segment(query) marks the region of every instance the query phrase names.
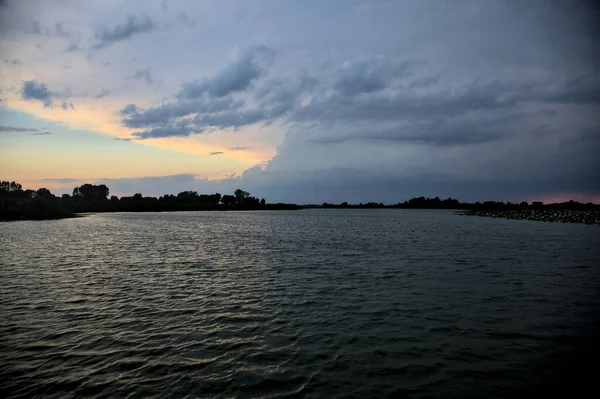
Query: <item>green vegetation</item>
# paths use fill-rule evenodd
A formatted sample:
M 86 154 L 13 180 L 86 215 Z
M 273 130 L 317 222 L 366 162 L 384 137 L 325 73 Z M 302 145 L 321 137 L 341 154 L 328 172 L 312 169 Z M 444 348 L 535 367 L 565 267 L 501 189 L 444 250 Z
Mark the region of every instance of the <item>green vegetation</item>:
M 32 220 L 55 219 L 72 217 L 79 213 L 96 212 L 144 212 L 222 210 L 264 210 L 297 209 L 301 208 L 293 204 L 267 204 L 265 200 L 254 197 L 249 193 L 240 189 L 236 190 L 233 195 L 209 194 L 199 194 L 194 191 L 185 191 L 175 195 L 165 195 L 158 198 L 152 197 L 144 197 L 139 193 L 129 197 L 123 197 L 109 196 L 109 188 L 104 184 L 99 185 L 87 184 L 74 188 L 72 195 L 65 194 L 60 198 L 55 196 L 46 188 L 41 188 L 37 190 L 23 190 L 21 185 L 15 182 L 1 181 L 0 186 L 0 220 Z

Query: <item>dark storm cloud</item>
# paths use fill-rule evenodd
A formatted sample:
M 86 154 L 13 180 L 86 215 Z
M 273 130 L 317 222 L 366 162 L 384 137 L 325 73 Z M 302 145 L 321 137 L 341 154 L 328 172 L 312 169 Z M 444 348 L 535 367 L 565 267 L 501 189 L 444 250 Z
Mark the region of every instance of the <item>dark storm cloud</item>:
M 309 78 L 304 72 L 296 79 L 280 79 L 268 81 L 261 85 L 255 85 L 260 78 L 265 75 L 275 52 L 261 45 L 242 52 L 233 62 L 213 75 L 202 80 L 184 84 L 174 100 L 165 104 L 143 110 L 131 104 L 118 111 L 123 117 L 122 124 L 127 127 L 146 130 L 134 132 L 133 136 L 142 139 L 196 134 L 217 129 L 238 128 L 262 122 L 269 123 L 281 117 L 294 107 L 300 94 L 316 84 L 314 79 Z M 253 93 L 259 102 L 248 108 L 244 99 L 237 99 L 232 95 L 243 92 Z
M 120 115 L 127 116 L 123 121 L 124 125 L 131 128 L 141 128 L 166 124 L 173 119 L 193 114 L 206 114 L 217 113 L 233 109 L 240 109 L 245 103 L 240 100 L 235 100 L 231 97 L 224 97 L 213 100 L 204 97 L 188 101 L 178 101 L 142 110 L 138 108 L 135 104 L 130 104 L 119 111 Z
M 189 121 L 183 120 L 184 121 L 177 122 L 139 132 L 132 133 L 134 134 L 132 135 L 139 139 L 157 138 L 168 137 L 183 137 L 188 136 L 191 134 L 197 134 L 201 133 L 205 130 L 191 125 Z
M 332 95 L 327 93 L 315 95 L 308 104 L 294 112 L 292 119 L 297 122 L 313 122 L 317 120 L 336 121 L 402 121 L 407 119 L 451 117 L 463 115 L 467 112 L 489 110 L 502 110 L 527 102 L 577 104 L 597 104 L 600 100 L 600 83 L 587 74 L 580 77 L 561 82 L 553 81 L 542 82 L 534 80 L 520 83 L 496 80 L 487 81 L 477 80 L 451 90 L 443 89 L 422 94 L 412 91 L 396 91 L 392 93 L 374 93 L 360 97 L 340 94 Z
M 600 104 L 600 80 L 597 73 L 590 73 L 574 77 L 566 81 L 558 83 L 539 94 L 538 101 L 545 102 L 551 102 L 569 104 L 585 105 L 594 104 Z
M 525 116 L 520 114 L 511 114 L 507 116 L 484 120 L 454 119 L 442 119 L 404 124 L 381 130 L 371 129 L 349 134 L 310 139 L 310 142 L 321 144 L 338 144 L 350 141 L 386 141 L 398 143 L 409 143 L 443 147 L 448 146 L 465 146 L 502 140 L 517 133 L 509 128 Z
M 202 80 L 183 84 L 181 89 L 177 97 L 183 99 L 194 99 L 206 94 L 213 97 L 221 97 L 235 92 L 239 92 L 247 90 L 253 81 L 264 75 L 275 54 L 274 51 L 264 46 L 258 46 L 247 50 L 240 55 L 236 60 L 218 72 L 210 78 L 206 78 Z
M 130 39 L 136 35 L 149 32 L 157 28 L 157 24 L 147 15 L 141 15 L 137 16 L 133 15 L 129 15 L 125 22 L 118 24 L 113 27 L 106 27 L 95 32 L 95 36 L 97 43 L 91 48 L 96 49 L 100 49 L 108 47 L 118 42 Z
M 334 81 L 333 88 L 337 90 L 346 96 L 352 96 L 364 93 L 370 93 L 379 91 L 393 85 L 394 81 L 407 75 L 410 67 L 415 63 L 412 61 L 395 62 L 385 57 L 371 57 L 353 60 L 345 63 L 337 73 L 338 77 Z
M 297 105 L 301 94 L 310 91 L 319 82 L 302 71 L 295 79 L 290 77 L 259 81 L 265 74 L 274 52 L 262 45 L 245 51 L 230 64 L 211 77 L 191 83 L 184 83 L 175 100 L 163 105 L 142 110 L 131 104 L 122 109 L 119 113 L 124 117 L 122 121 L 123 125 L 130 128 L 147 130 L 133 132 L 133 136 L 143 139 L 156 137 L 185 136 L 220 129 L 235 129 L 262 122 L 268 124 L 287 114 Z M 241 92 L 251 93 L 256 100 L 252 107 L 247 107 L 244 99 L 237 99 L 233 96 Z

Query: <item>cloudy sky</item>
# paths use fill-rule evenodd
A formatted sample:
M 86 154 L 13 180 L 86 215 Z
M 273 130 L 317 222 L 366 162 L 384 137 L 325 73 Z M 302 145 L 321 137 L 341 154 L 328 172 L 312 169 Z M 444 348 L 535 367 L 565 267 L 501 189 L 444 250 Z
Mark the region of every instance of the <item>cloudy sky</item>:
M 187 190 L 228 193 L 239 187 L 268 200 L 304 203 L 372 201 L 394 203 L 419 195 L 458 198 L 462 200 L 600 200 L 600 84 L 599 77 L 600 33 L 594 25 L 600 15 L 596 2 L 581 0 L 398 0 L 265 1 L 119 0 L 90 1 L 62 0 L 1 0 L 0 11 L 0 178 L 20 181 L 27 188 L 47 187 L 59 195 L 84 182 L 106 183 L 114 194 L 159 195 Z

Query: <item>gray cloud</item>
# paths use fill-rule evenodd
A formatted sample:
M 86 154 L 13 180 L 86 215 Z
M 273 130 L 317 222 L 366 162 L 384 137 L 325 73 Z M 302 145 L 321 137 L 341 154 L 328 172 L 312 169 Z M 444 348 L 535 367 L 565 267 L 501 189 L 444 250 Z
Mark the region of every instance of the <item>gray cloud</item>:
M 423 121 L 401 124 L 391 128 L 363 130 L 350 133 L 345 132 L 341 135 L 310 139 L 311 142 L 321 144 L 338 144 L 350 141 L 386 141 L 400 143 L 422 144 L 433 146 L 463 146 L 491 142 L 505 139 L 517 133 L 516 131 L 518 121 L 525 116 L 520 114 L 509 114 L 508 116 L 489 118 L 464 118 L 442 119 Z
M 78 52 L 83 51 L 79 46 L 79 44 L 75 43 L 70 43 L 68 47 L 65 50 L 65 52 Z
M 295 78 L 290 77 L 267 80 L 261 83 L 257 81 L 266 74 L 266 70 L 275 52 L 263 46 L 258 46 L 245 51 L 230 64 L 209 78 L 190 83 L 184 83 L 175 100 L 162 105 L 142 110 L 131 103 L 118 112 L 124 117 L 122 121 L 124 126 L 134 129 L 146 129 L 132 133 L 136 137 L 142 139 L 175 136 L 187 136 L 217 129 L 236 129 L 261 122 L 268 124 L 290 112 L 298 103 L 300 95 L 315 87 L 318 81 L 303 71 Z M 244 99 L 233 97 L 242 92 L 253 93 L 258 102 L 253 107 L 247 107 Z
M 71 102 L 67 102 L 63 101 L 60 106 L 61 108 L 65 110 L 74 109 L 74 107 L 72 103 Z
M 119 111 L 119 115 L 126 116 L 124 115 L 129 115 L 137 113 L 137 108 L 135 104 L 128 104 Z
M 109 90 L 103 89 L 93 98 L 101 98 L 109 96 L 112 93 Z
M 193 114 L 207 114 L 217 113 L 233 109 L 239 109 L 244 105 L 244 101 L 237 101 L 230 97 L 225 97 L 213 100 L 203 97 L 189 101 L 179 101 L 144 110 L 140 110 L 135 104 L 130 104 L 119 111 L 120 115 L 127 116 L 123 121 L 124 125 L 131 128 L 138 128 L 168 124 L 170 120 L 181 117 Z
M 292 119 L 297 122 L 313 122 L 317 120 L 336 121 L 355 121 L 359 120 L 384 121 L 402 121 L 408 119 L 452 117 L 470 112 L 488 110 L 502 110 L 527 102 L 577 104 L 597 104 L 600 100 L 600 83 L 591 79 L 588 75 L 566 81 L 555 81 L 539 82 L 534 80 L 526 82 L 514 82 L 494 80 L 485 81 L 475 80 L 452 90 L 440 89 L 421 94 L 417 92 L 400 90 L 388 94 L 373 93 L 360 97 L 340 94 L 331 95 L 326 92 L 318 93 L 308 103 L 293 114 Z
M 207 154 L 210 156 L 220 155 L 224 153 L 225 152 L 218 151 L 214 151 L 216 152 L 211 152 Z
M 34 128 L 15 127 L 13 126 L 0 126 L 0 132 L 38 132 L 38 129 Z
M 130 39 L 136 35 L 149 32 L 157 28 L 157 24 L 147 15 L 133 16 L 135 15 L 129 15 L 124 23 L 119 24 L 111 28 L 107 27 L 96 31 L 95 37 L 98 42 L 91 48 L 96 49 L 100 49 L 108 47 L 118 42 Z
M 62 22 L 56 22 L 55 25 L 55 34 L 60 37 L 66 38 L 70 38 L 74 35 L 72 33 L 65 30 Z
M 523 103 L 596 104 L 599 99 L 600 87 L 590 74 L 567 80 L 525 81 L 504 81 L 497 79 L 478 79 L 450 88 L 439 85 L 442 74 L 428 74 L 425 61 L 384 57 L 364 57 L 345 62 L 330 79 L 318 80 L 302 71 L 297 78 L 286 77 L 256 81 L 266 73 L 258 68 L 252 61 L 257 48 L 247 51 L 230 65 L 213 76 L 198 82 L 183 84 L 176 101 L 145 110 L 122 109 L 123 124 L 130 128 L 146 128 L 133 134 L 136 138 L 144 139 L 156 137 L 187 136 L 217 129 L 237 128 L 262 122 L 267 124 L 281 118 L 293 124 L 325 124 L 330 126 L 371 122 L 370 130 L 357 134 L 345 134 L 340 137 L 329 135 L 314 139 L 315 143 L 340 143 L 352 140 L 383 140 L 439 146 L 469 145 L 500 140 L 511 136 L 510 125 L 490 127 L 488 122 L 474 120 L 468 121 L 467 114 L 480 113 L 513 109 Z M 244 100 L 235 100 L 232 94 L 240 90 L 251 92 L 256 100 L 254 107 L 246 107 Z M 302 105 L 300 100 L 305 93 L 310 97 Z M 519 115 L 512 115 L 512 122 Z
M 40 180 L 46 181 L 50 181 L 60 183 L 64 183 L 62 184 L 69 183 L 75 183 L 81 180 L 82 179 L 70 178 L 44 178 Z
M 245 151 L 253 148 L 254 147 L 246 146 L 238 146 L 234 147 L 232 147 L 231 146 L 230 151 Z
M 147 84 L 151 84 L 155 82 L 154 81 L 151 75 L 151 71 L 150 67 L 145 69 L 140 69 L 135 72 L 131 77 L 131 79 L 140 80 L 144 80 Z
M 257 46 L 244 51 L 236 60 L 210 78 L 206 78 L 200 81 L 184 83 L 177 97 L 183 99 L 192 99 L 197 98 L 205 94 L 216 97 L 221 97 L 235 92 L 239 92 L 247 90 L 253 81 L 264 75 L 275 54 L 274 51 L 264 46 Z
M 379 57 L 366 57 L 360 58 L 346 62 L 338 72 L 332 87 L 346 96 L 352 96 L 364 93 L 371 93 L 379 91 L 394 85 L 396 81 L 408 75 L 410 68 L 416 63 L 413 61 L 398 61 L 381 56 Z
M 23 65 L 23 63 L 20 59 L 14 58 L 12 59 L 4 59 L 4 63 L 12 65 Z
M 197 127 L 191 125 L 189 121 L 185 120 L 179 122 L 173 123 L 139 132 L 132 133 L 134 134 L 132 135 L 139 139 L 158 138 L 164 137 L 187 136 L 194 133 L 198 134 L 203 132 L 205 129 Z
M 181 12 L 176 15 L 176 17 L 177 21 L 188 27 L 194 27 L 198 24 L 198 20 L 194 18 L 190 18 L 186 13 L 182 12 Z
M 54 105 L 54 101 L 56 98 L 60 98 L 64 99 L 69 97 L 68 91 L 61 93 L 53 92 L 43 83 L 36 80 L 29 81 L 24 81 L 21 87 L 21 99 L 28 101 L 41 101 L 44 105 L 44 107 L 59 107 L 65 110 L 74 109 L 73 103 L 62 101 L 60 104 Z
M 24 81 L 21 90 L 22 98 L 25 100 L 37 100 L 42 101 L 45 107 L 51 107 L 53 103 L 52 101 L 53 93 L 48 89 L 46 85 L 36 80 L 30 81 Z
M 40 133 L 39 129 L 35 128 L 16 127 L 12 126 L 0 126 L 0 133 L 9 132 L 24 133 L 28 133 L 33 136 L 51 135 L 53 133 L 46 131 L 41 131 Z

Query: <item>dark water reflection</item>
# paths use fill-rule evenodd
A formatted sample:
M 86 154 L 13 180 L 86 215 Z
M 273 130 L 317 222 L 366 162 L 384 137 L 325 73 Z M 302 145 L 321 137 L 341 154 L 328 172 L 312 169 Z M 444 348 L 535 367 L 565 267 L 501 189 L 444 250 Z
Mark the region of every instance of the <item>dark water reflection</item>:
M 139 396 L 168 397 L 514 397 L 542 387 L 556 387 L 558 374 L 568 386 L 580 357 L 589 352 L 598 330 L 595 322 L 600 276 L 600 229 L 596 226 L 557 224 L 461 217 L 442 211 L 363 210 L 309 210 L 293 212 L 106 214 L 61 221 L 2 223 L 0 233 L 0 379 L 2 396 L 21 397 Z

